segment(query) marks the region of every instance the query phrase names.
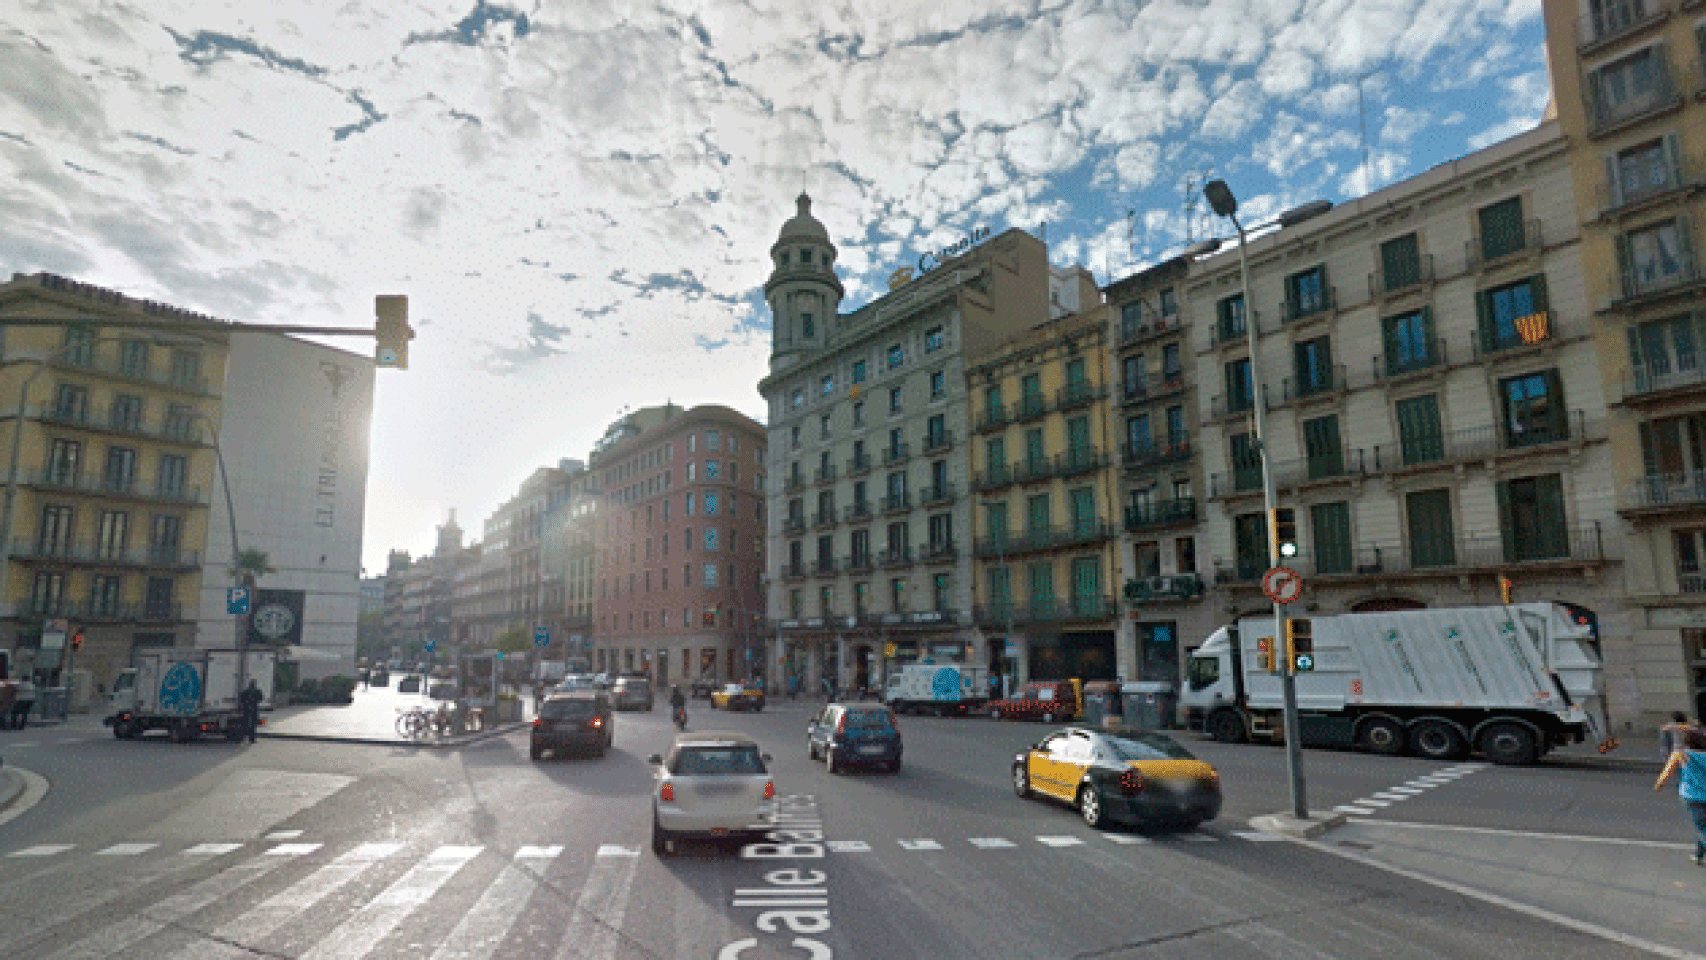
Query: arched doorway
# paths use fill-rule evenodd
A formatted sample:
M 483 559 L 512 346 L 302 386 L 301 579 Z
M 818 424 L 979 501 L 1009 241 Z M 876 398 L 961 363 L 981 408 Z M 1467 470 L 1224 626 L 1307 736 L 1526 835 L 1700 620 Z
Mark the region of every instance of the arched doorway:
M 1381 613 L 1414 611 L 1428 609 L 1426 604 L 1409 598 L 1401 597 L 1382 597 L 1368 599 L 1355 604 L 1350 608 L 1350 612 L 1357 613 Z

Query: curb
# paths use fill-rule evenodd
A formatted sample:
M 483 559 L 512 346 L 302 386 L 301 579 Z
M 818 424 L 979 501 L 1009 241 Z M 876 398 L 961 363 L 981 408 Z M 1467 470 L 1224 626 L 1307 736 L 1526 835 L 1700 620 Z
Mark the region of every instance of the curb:
M 526 720 L 502 725 L 489 730 L 457 738 L 410 740 L 363 737 L 345 737 L 316 734 L 296 734 L 259 731 L 258 738 L 310 742 L 354 744 L 381 746 L 442 749 L 465 746 L 500 736 L 528 726 Z
M 10 765 L 0 769 L 0 795 L 4 795 L 4 799 L 0 799 L 0 826 L 30 810 L 48 793 L 50 786 L 46 779 L 29 770 Z
M 1312 840 L 1348 822 L 1345 815 L 1336 813 L 1327 815 L 1315 814 L 1301 820 L 1288 811 L 1273 814 L 1253 816 L 1249 821 L 1251 828 L 1259 832 L 1305 840 Z
M 5 812 L 17 799 L 24 792 L 25 786 L 23 778 L 16 773 L 9 767 L 0 767 L 0 813 Z

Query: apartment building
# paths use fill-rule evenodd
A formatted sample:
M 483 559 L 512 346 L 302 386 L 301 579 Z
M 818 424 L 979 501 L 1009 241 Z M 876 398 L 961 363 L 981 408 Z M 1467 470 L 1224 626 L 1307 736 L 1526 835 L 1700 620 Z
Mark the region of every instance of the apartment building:
M 1269 562 L 1261 467 L 1250 419 L 1255 403 L 1267 405 L 1267 453 L 1282 507 L 1295 517 L 1299 554 L 1287 561 L 1306 578 L 1301 611 L 1325 613 L 1499 603 L 1501 576 L 1510 578 L 1516 599 L 1574 603 L 1579 616 L 1604 623 L 1604 654 L 1614 677 L 1632 670 L 1635 653 L 1620 623 L 1622 538 L 1608 479 L 1616 469 L 1591 307 L 1586 299 L 1567 138 L 1555 121 L 1249 243 L 1252 307 L 1244 305 L 1236 250 L 1194 264 L 1185 299 L 1193 323 L 1214 333 L 1196 352 L 1197 378 L 1209 402 L 1199 407 L 1207 489 L 1203 552 L 1227 616 L 1266 609 L 1257 581 Z M 1613 683 L 1610 707 L 1620 725 L 1639 715 L 1641 705 Z M 1252 377 L 1246 323 L 1257 325 L 1260 377 Z
M 590 638 L 593 622 L 593 602 L 597 581 L 597 515 L 601 502 L 594 474 L 579 460 L 561 461 L 566 481 L 553 491 L 543 521 L 541 545 L 542 623 L 550 629 L 551 643 L 545 653 L 550 658 L 581 657 L 590 661 Z
M 990 350 L 968 354 L 967 387 L 975 413 L 971 483 L 976 564 L 974 617 L 1000 675 L 1018 684 L 1031 679 L 1108 679 L 1133 675 L 1131 643 L 1116 652 L 1120 625 L 1118 601 L 1117 480 L 1112 452 L 1118 441 L 1115 406 L 1108 401 L 1113 374 L 1107 311 L 1089 274 L 1079 274 L 1079 301 L 1088 308 L 1044 324 Z
M 0 389 L 8 405 L 0 438 L 15 469 L 8 477 L 3 527 L 5 574 L 0 590 L 0 647 L 31 650 L 38 667 L 57 674 L 66 666 L 60 649 L 40 650 L 44 627 L 52 619 L 85 638 L 74 664 L 102 689 L 127 665 L 136 647 L 192 645 L 216 458 L 208 425 L 219 422 L 228 334 L 218 320 L 49 274 L 17 275 L 0 287 L 0 333 L 4 334 Z M 152 321 L 191 325 L 168 332 L 135 325 Z M 52 325 L 12 326 L 8 320 L 53 320 Z
M 686 409 L 673 405 L 640 409 L 613 424 L 588 458 L 604 503 L 597 511 L 598 592 L 593 601 L 593 666 L 601 672 L 645 672 L 662 685 L 701 677 L 731 681 L 763 674 L 760 641 L 764 624 L 763 561 L 765 432 L 757 422 L 725 406 L 707 405 Z
M 1706 450 L 1706 365 L 1700 352 L 1706 340 L 1706 273 L 1699 252 L 1706 249 L 1706 5 L 1688 0 L 1564 0 L 1546 4 L 1547 43 L 1559 121 L 1568 140 L 1587 303 L 1612 419 L 1610 469 L 1599 481 L 1613 488 L 1629 538 L 1622 581 L 1628 614 L 1606 629 L 1633 647 L 1611 677 L 1611 691 L 1626 718 L 1649 728 L 1675 709 L 1706 712 Z
M 972 616 L 971 517 L 966 485 L 968 425 L 965 358 L 1048 319 L 1051 281 L 1044 244 L 1018 229 L 990 238 L 981 230 L 944 251 L 920 257 L 921 274 L 899 269 L 886 293 L 851 314 L 839 313 L 844 289 L 835 271 L 836 248 L 803 193 L 770 250 L 773 269 L 763 288 L 774 319 L 770 373 L 758 384 L 769 411 L 768 601 L 778 632 L 769 654 L 773 677 L 798 676 L 812 689 L 828 678 L 843 688 L 879 683 L 887 665 L 927 656 L 943 661 L 978 662 L 988 654 Z
M 433 643 L 434 652 L 446 654 L 457 635 L 453 627 L 458 569 L 465 552 L 462 544 L 463 532 L 456 522 L 453 510 L 446 522 L 437 527 L 434 553 L 413 559 L 406 551 L 390 551 L 387 569 L 384 623 L 386 641 L 397 656 L 415 659 L 426 652 L 426 644 Z
M 1125 678 L 1178 684 L 1187 651 L 1216 628 L 1223 612 L 1207 601 L 1200 569 L 1202 462 L 1195 442 L 1200 401 L 1194 338 L 1207 339 L 1204 327 L 1186 322 L 1190 312 L 1181 307 L 1194 256 L 1180 255 L 1109 284 L 1105 289 L 1117 353 L 1118 463 L 1120 469 L 1122 600 L 1128 612 L 1120 642 L 1120 674 Z

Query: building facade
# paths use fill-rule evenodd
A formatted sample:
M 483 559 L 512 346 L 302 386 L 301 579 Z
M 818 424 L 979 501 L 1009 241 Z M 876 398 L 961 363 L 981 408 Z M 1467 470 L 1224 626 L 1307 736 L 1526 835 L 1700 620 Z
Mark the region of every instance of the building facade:
M 1124 678 L 1178 684 L 1188 649 L 1215 629 L 1219 614 L 1207 600 L 1197 552 L 1201 537 L 1202 462 L 1197 445 L 1200 396 L 1193 343 L 1202 329 L 1187 322 L 1191 313 L 1182 306 L 1192 264 L 1191 256 L 1177 256 L 1105 287 L 1117 355 L 1118 459 L 1120 468 L 1122 601 L 1127 612 L 1121 642 L 1121 674 Z
M 11 400 L 25 390 L 23 408 L 10 407 L 0 435 L 15 469 L 8 477 L 3 538 L 5 573 L 0 588 L 0 646 L 25 651 L 50 682 L 70 680 L 65 668 L 88 671 L 90 690 L 104 691 L 137 647 L 193 645 L 208 538 L 210 500 L 217 482 L 215 452 L 208 425 L 220 422 L 228 331 L 208 317 L 48 274 L 18 275 L 0 287 L 0 325 L 8 318 L 57 321 L 49 326 L 4 326 L 0 393 Z M 85 640 L 70 665 L 59 648 L 41 649 L 44 626 L 59 620 Z M 178 325 L 173 331 L 111 325 L 118 320 L 134 325 L 166 320 Z
M 1109 388 L 1114 379 L 1107 316 L 1093 281 L 1083 273 L 1081 300 L 1089 309 L 1041 325 L 990 350 L 969 354 L 966 380 L 975 417 L 969 452 L 973 467 L 969 490 L 973 502 L 975 619 L 986 643 L 985 655 L 1008 686 L 1032 679 L 1111 679 L 1134 676 L 1131 649 L 1118 649 L 1119 607 L 1115 597 L 1120 569 L 1116 517 L 1118 495 L 1113 453 L 1119 435 Z
M 1706 271 L 1699 252 L 1706 249 L 1706 7 L 1683 0 L 1566 1 L 1546 4 L 1547 41 L 1558 118 L 1568 139 L 1591 332 L 1597 342 L 1603 389 L 1611 402 L 1611 470 L 1601 480 L 1616 490 L 1618 512 L 1630 536 L 1621 583 L 1627 595 L 1626 616 L 1605 628 L 1633 646 L 1611 676 L 1610 693 L 1626 718 L 1651 727 L 1673 710 L 1706 711 L 1706 457 L 1706 367 L 1699 352 L 1706 339 Z
M 598 548 L 598 592 L 593 601 L 593 669 L 606 673 L 645 673 L 662 685 L 700 678 L 735 680 L 763 675 L 757 644 L 763 624 L 764 430 L 757 422 L 727 407 L 708 405 L 685 409 L 668 405 L 635 411 L 614 424 L 590 455 L 590 469 L 604 503 L 595 513 Z
M 1287 561 L 1306 581 L 1300 612 L 1332 613 L 1499 603 L 1501 576 L 1511 579 L 1515 599 L 1564 601 L 1605 624 L 1603 652 L 1613 677 L 1631 670 L 1634 653 L 1627 633 L 1615 629 L 1622 603 L 1622 539 L 1609 484 L 1615 461 L 1583 273 L 1566 140 L 1555 121 L 1249 243 L 1252 310 L 1244 307 L 1236 250 L 1194 264 L 1185 301 L 1193 329 L 1213 331 L 1196 350 L 1197 380 L 1209 402 L 1199 406 L 1208 503 L 1202 524 L 1220 612 L 1226 618 L 1270 610 L 1258 587 L 1269 558 L 1261 463 L 1251 425 L 1255 403 L 1267 404 L 1266 451 L 1282 507 L 1295 520 L 1297 553 Z M 1641 711 L 1614 683 L 1609 708 L 1618 728 Z M 1246 323 L 1257 326 L 1260 375 L 1252 377 Z
M 843 287 L 835 272 L 836 249 L 803 193 L 770 252 L 773 268 L 764 288 L 774 324 L 770 373 L 759 383 L 769 417 L 768 599 L 779 632 L 769 651 L 772 677 L 798 677 L 812 690 L 828 680 L 843 688 L 880 684 L 885 667 L 925 655 L 942 660 L 979 661 L 988 654 L 972 615 L 972 532 L 966 454 L 968 431 L 964 358 L 1049 319 L 1050 276 L 1044 244 L 1021 231 L 974 235 L 946 252 L 921 258 L 922 275 L 898 270 L 887 293 L 846 316 L 839 313 Z
M 602 502 L 594 474 L 579 461 L 568 460 L 560 464 L 566 480 L 554 490 L 544 518 L 541 547 L 543 621 L 552 633 L 546 655 L 553 659 L 580 658 L 590 666 L 594 599 L 598 577 L 597 550 L 597 515 Z

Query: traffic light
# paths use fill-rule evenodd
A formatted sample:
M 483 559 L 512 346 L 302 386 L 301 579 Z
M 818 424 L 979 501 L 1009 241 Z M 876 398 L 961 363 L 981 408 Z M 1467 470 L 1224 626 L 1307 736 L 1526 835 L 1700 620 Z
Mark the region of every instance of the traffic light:
M 1309 672 L 1314 670 L 1315 662 L 1313 651 L 1312 620 L 1307 618 L 1287 618 L 1286 625 L 1287 660 L 1291 663 L 1294 672 Z
M 1275 662 L 1274 639 L 1270 637 L 1259 637 L 1257 643 L 1257 665 L 1260 670 L 1271 672 L 1275 671 Z
M 1294 508 L 1274 508 L 1272 519 L 1272 532 L 1274 539 L 1274 553 L 1282 562 L 1298 554 L 1297 528 Z
M 1502 605 L 1510 605 L 1512 602 L 1512 593 L 1513 583 L 1510 578 L 1501 575 L 1498 580 Z
M 408 342 L 414 335 L 407 322 L 407 297 L 399 295 L 381 295 L 375 297 L 376 323 L 376 342 L 375 365 L 382 368 L 407 369 Z

